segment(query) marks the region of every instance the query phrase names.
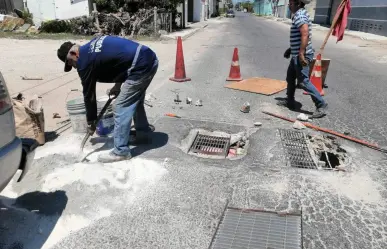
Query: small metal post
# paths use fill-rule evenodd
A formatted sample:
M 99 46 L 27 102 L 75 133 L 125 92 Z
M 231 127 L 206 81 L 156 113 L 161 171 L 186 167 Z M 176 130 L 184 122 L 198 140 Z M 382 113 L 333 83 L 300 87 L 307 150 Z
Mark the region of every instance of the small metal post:
M 172 12 L 169 13 L 170 19 L 170 25 L 169 32 L 172 32 Z
M 157 7 L 154 7 L 154 31 L 156 35 L 157 33 Z

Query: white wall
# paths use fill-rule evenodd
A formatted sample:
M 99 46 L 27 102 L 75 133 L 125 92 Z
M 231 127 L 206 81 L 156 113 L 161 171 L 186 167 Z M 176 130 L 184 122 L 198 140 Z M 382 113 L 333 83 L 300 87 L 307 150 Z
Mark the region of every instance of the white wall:
M 32 14 L 33 14 L 33 18 L 35 25 L 40 26 L 41 22 L 50 20 L 59 19 L 67 19 L 71 18 L 85 15 L 89 15 L 89 11 L 88 0 L 75 0 L 71 4 L 71 0 L 26 0 L 27 6 Z
M 85 15 L 89 15 L 89 7 L 88 0 L 73 0 L 73 2 L 70 1 L 72 0 L 55 0 L 56 8 L 56 15 L 58 19 L 67 19 L 75 17 L 77 17 Z
M 307 11 L 310 16 L 311 20 L 314 20 L 316 6 L 317 2 L 316 0 L 312 0 L 310 3 L 305 6 L 305 7 Z M 342 1 L 337 1 L 340 2 Z
M 41 22 L 44 21 L 49 20 L 56 19 L 55 8 L 55 4 L 54 0 L 27 0 L 26 3 L 27 3 L 27 7 L 29 10 L 33 15 L 33 20 L 36 26 L 40 26 Z

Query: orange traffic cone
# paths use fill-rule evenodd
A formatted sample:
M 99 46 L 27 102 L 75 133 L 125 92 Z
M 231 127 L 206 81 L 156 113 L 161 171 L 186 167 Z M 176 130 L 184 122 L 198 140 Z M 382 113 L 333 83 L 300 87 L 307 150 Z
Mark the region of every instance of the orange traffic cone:
M 310 80 L 322 96 L 326 95 L 325 94 L 324 89 L 323 91 L 322 72 L 322 58 L 321 54 L 318 54 L 310 77 Z M 307 91 L 302 94 L 308 95 Z
M 175 76 L 170 78 L 171 81 L 180 82 L 191 81 L 191 79 L 186 77 L 185 67 L 183 51 L 182 40 L 180 36 L 179 35 L 177 42 L 176 62 L 175 67 Z
M 238 52 L 238 48 L 234 48 L 234 50 L 232 62 L 229 76 L 227 79 L 227 81 L 241 81 L 242 79 L 242 77 L 240 71 L 239 59 Z

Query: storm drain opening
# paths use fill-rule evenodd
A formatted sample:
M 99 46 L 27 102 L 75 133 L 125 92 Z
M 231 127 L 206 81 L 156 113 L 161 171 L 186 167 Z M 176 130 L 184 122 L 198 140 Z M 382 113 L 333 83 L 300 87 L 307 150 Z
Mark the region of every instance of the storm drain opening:
M 202 129 L 193 129 L 188 132 L 190 133 L 181 141 L 181 149 L 187 154 L 203 158 L 210 159 L 221 159 L 238 160 L 242 158 L 247 155 L 248 148 L 250 143 L 248 137 L 257 130 L 250 131 L 250 130 L 239 132 L 240 133 L 231 134 L 221 131 L 210 131 Z
M 228 151 L 230 144 L 230 138 L 228 137 L 213 136 L 209 135 L 197 134 L 197 135 L 189 151 L 194 153 L 198 153 L 208 155 L 215 155 L 227 157 Z
M 350 157 L 345 149 L 341 147 L 341 146 L 336 137 L 332 136 L 320 135 L 308 135 L 307 137 L 313 152 L 316 155 L 319 167 L 323 169 L 332 170 L 340 170 L 345 171 L 345 167 L 350 163 Z
M 325 165 L 329 165 L 329 167 L 334 168 L 335 168 L 340 165 L 340 161 L 337 155 L 334 154 L 330 152 L 323 152 L 325 153 L 321 153 L 320 160 L 320 161 L 325 163 Z
M 346 170 L 343 168 L 349 164 L 350 158 L 345 149 L 343 149 L 335 137 L 322 135 L 307 135 L 303 132 L 286 129 L 279 129 L 281 140 L 290 166 L 299 168 L 312 169 L 337 170 Z
M 302 249 L 302 238 L 301 215 L 296 213 L 292 214 L 281 214 L 274 212 L 259 210 L 248 210 L 233 208 L 227 208 L 216 231 L 212 242 L 210 246 L 211 249 L 233 249 L 237 248 L 252 249 Z

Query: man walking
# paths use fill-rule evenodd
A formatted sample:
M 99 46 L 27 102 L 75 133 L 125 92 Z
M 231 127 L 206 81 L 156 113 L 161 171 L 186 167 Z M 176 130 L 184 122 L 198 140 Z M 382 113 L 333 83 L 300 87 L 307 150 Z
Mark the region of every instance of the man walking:
M 69 72 L 73 67 L 77 69 L 82 85 L 88 125 L 88 133 L 93 134 L 96 129 L 97 110 L 96 95 L 96 82 L 111 83 L 116 83 L 109 94 L 117 96 L 115 112 L 114 148 L 111 152 L 100 155 L 98 160 L 103 163 L 106 163 L 129 159 L 131 158 L 129 146 L 131 121 L 134 119 L 136 131 L 136 138 L 134 142 L 143 142 L 147 139 L 151 131 L 144 108 L 145 92 L 157 71 L 158 67 L 158 60 L 156 54 L 149 48 L 133 41 L 118 37 L 112 36 L 99 36 L 82 46 L 70 42 L 66 42 L 58 49 L 57 54 L 60 60 L 65 63 L 64 71 Z
M 313 61 L 314 52 L 312 45 L 312 23 L 309 15 L 305 9 L 305 4 L 310 3 L 310 0 L 289 0 L 289 7 L 293 15 L 290 36 L 290 48 L 285 51 L 284 58 L 291 58 L 291 60 L 287 72 L 286 82 L 287 80 L 287 99 L 278 103 L 278 105 L 285 106 L 291 109 L 295 109 L 295 94 L 296 88 L 304 89 L 311 97 L 316 107 L 316 110 L 310 118 L 320 118 L 326 115 L 326 112 L 328 105 L 312 83 L 309 78 L 309 64 Z M 298 81 L 298 85 L 296 85 L 296 80 Z

